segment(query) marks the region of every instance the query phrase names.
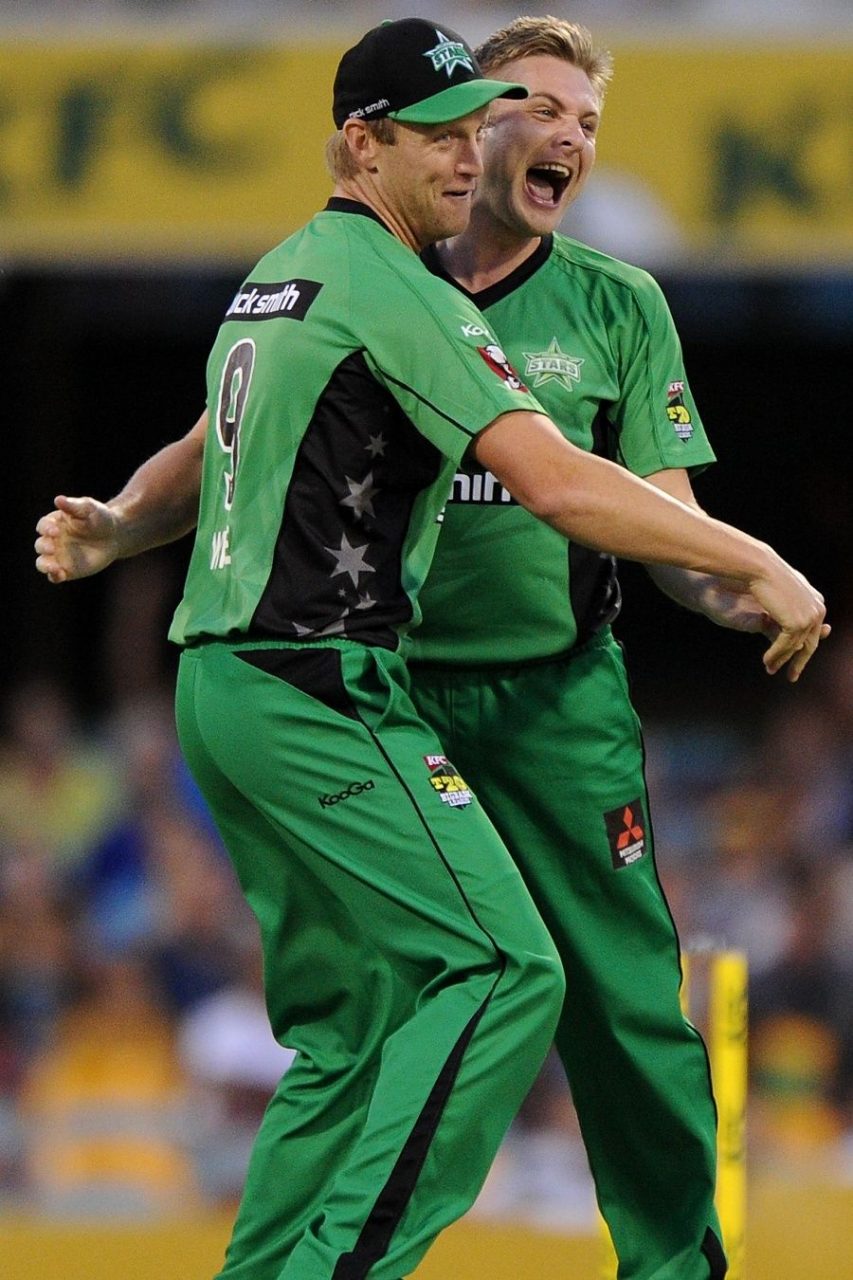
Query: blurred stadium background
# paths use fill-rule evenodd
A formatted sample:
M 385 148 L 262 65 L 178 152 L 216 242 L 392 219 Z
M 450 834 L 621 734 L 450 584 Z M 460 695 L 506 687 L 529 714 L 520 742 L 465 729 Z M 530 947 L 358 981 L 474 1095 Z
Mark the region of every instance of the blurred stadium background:
M 32 569 L 33 525 L 59 491 L 110 496 L 145 456 L 193 423 L 202 405 L 206 351 L 233 290 L 254 259 L 323 204 L 330 188 L 321 161 L 333 69 L 342 49 L 381 17 L 422 13 L 478 39 L 518 12 L 555 13 L 587 23 L 617 59 L 594 177 L 564 230 L 652 270 L 664 286 L 682 336 L 691 381 L 720 460 L 696 485 L 707 509 L 768 539 L 826 592 L 835 632 L 798 688 L 763 676 L 758 641 L 720 631 L 668 604 L 633 565 L 622 572 L 626 601 L 620 626 L 646 731 L 659 861 L 683 940 L 743 948 L 750 961 L 749 1216 L 746 1271 L 751 1280 L 836 1280 L 853 1275 L 853 599 L 851 587 L 850 371 L 853 366 L 853 11 L 848 0 L 595 0 L 514 7 L 468 0 L 427 4 L 237 0 L 0 0 L 0 341 L 7 454 L 3 572 L 7 636 L 0 686 L 0 1276 L 146 1280 L 173 1273 L 202 1280 L 216 1269 L 259 1113 L 288 1056 L 267 1039 L 253 926 L 174 743 L 170 703 L 174 658 L 163 638 L 188 553 L 183 543 L 67 589 L 50 588 Z M 590 1179 L 560 1072 L 549 1063 L 508 1139 L 472 1217 L 442 1240 L 419 1274 L 444 1277 L 596 1275 L 598 1244 Z

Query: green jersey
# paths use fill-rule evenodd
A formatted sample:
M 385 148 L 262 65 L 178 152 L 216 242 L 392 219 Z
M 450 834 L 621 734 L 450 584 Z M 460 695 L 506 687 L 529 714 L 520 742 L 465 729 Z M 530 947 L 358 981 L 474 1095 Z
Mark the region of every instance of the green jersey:
M 205 446 L 198 527 L 184 594 L 169 636 L 184 645 L 206 637 L 264 637 L 297 641 L 336 636 L 393 649 L 416 616 L 418 590 L 429 566 L 439 529 L 438 519 L 461 457 L 476 433 L 505 411 L 540 409 L 495 344 L 483 337 L 487 326 L 473 304 L 427 269 L 364 205 L 334 198 L 310 223 L 263 258 L 230 304 L 208 362 L 208 435 Z
M 714 459 L 688 387 L 677 332 L 659 286 L 647 273 L 557 234 L 544 239 L 537 251 L 510 276 L 472 297 L 518 373 L 573 444 L 618 462 L 642 477 L 664 469 L 702 467 Z M 620 603 L 614 559 L 570 542 L 517 505 L 490 473 L 466 461 L 456 474 L 430 576 L 420 598 L 423 622 L 409 640 L 409 656 L 414 660 L 473 665 L 537 660 L 568 651 L 615 617 Z M 433 250 L 423 256 L 432 270 L 447 279 Z

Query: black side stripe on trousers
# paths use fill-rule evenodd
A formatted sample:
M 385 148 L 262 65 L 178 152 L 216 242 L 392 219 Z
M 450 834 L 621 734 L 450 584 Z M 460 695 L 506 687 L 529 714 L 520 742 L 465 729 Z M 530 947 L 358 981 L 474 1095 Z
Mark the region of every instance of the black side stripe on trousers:
M 721 1244 L 714 1231 L 709 1226 L 705 1233 L 701 1249 L 709 1263 L 710 1269 L 710 1280 L 723 1280 L 727 1272 L 727 1260 Z
M 339 1257 L 331 1280 L 365 1280 L 371 1267 L 385 1255 L 393 1235 L 410 1200 L 459 1070 L 466 1049 L 489 1003 L 490 995 L 468 1023 L 443 1066 L 391 1172 L 362 1229 L 354 1249 Z

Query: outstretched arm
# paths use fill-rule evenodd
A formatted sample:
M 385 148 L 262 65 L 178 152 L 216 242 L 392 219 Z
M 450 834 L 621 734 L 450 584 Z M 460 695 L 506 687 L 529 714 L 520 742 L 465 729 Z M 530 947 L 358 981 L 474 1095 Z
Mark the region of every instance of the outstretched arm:
M 746 632 L 764 634 L 774 641 L 780 629 L 743 583 L 715 575 L 696 572 L 670 565 L 650 564 L 646 566 L 650 576 L 661 591 L 678 604 L 692 611 L 699 612 L 718 625 Z M 646 479 L 656 487 L 687 504 L 701 510 L 693 492 L 688 473 L 682 469 L 669 469 L 649 475 Z
M 771 675 L 786 665 L 789 680 L 796 681 L 827 631 L 823 597 L 766 544 L 665 493 L 614 464 L 572 446 L 545 415 L 523 411 L 504 414 L 479 433 L 472 446 L 476 457 L 526 508 L 565 535 L 598 550 L 646 563 L 666 564 L 739 582 L 780 629 L 763 656 L 764 666 Z
M 90 497 L 57 496 L 55 509 L 37 522 L 36 568 L 54 584 L 91 576 L 115 561 L 176 540 L 196 525 L 201 479 L 201 466 L 208 417 L 205 411 L 190 432 L 156 453 L 136 471 L 118 495 L 106 503 Z

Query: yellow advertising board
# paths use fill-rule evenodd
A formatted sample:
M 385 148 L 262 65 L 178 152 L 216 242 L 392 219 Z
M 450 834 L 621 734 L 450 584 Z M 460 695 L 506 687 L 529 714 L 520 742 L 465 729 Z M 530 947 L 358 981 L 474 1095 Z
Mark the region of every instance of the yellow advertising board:
M 0 260 L 76 262 L 176 258 L 252 260 L 320 208 L 331 190 L 321 154 L 332 127 L 329 99 L 339 48 L 328 44 L 276 47 L 0 44 Z M 682 236 L 689 260 L 703 265 L 853 264 L 853 47 L 614 49 L 616 67 L 599 142 L 599 164 L 649 192 Z
M 684 231 L 692 256 L 709 263 L 853 264 L 853 46 L 809 48 L 792 43 L 781 48 L 702 49 L 698 47 L 615 51 L 616 73 L 606 106 L 599 148 L 600 161 L 642 178 Z
M 311 215 L 327 198 L 332 186 L 323 163 L 323 144 L 331 132 L 330 87 L 337 58 L 327 49 L 120 46 L 113 45 L 0 48 L 0 257 L 87 259 L 185 256 L 254 258 Z

